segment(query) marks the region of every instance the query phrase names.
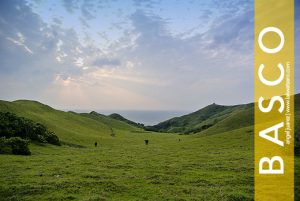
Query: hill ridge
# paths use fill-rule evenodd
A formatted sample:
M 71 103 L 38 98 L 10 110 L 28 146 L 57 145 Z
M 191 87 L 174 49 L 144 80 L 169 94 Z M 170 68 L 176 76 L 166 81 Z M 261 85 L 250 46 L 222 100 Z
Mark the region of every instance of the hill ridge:
M 174 117 L 164 121 L 152 126 L 145 127 L 146 130 L 158 132 L 165 132 L 189 134 L 200 133 L 214 133 L 237 129 L 247 126 L 252 126 L 254 123 L 254 103 L 250 103 L 233 105 L 221 105 L 213 103 L 193 112 L 178 117 Z M 299 102 L 300 97 L 300 93 L 294 95 L 295 98 L 295 111 L 300 109 L 296 102 Z

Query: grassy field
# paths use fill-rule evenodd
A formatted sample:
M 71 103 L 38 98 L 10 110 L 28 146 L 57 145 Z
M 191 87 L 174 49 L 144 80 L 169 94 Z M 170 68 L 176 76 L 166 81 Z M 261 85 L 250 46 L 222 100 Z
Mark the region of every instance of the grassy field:
M 27 101 L 19 101 L 11 103 L 2 101 L 0 105 L 0 111 L 11 111 L 17 114 L 45 124 L 59 136 L 64 145 L 60 147 L 48 144 L 40 145 L 32 143 L 30 147 L 32 156 L 0 155 L 0 200 L 114 200 L 118 201 L 127 200 L 214 200 L 218 201 L 227 200 L 238 201 L 243 200 L 253 200 L 254 191 L 253 186 L 253 127 L 251 126 L 211 135 L 182 135 L 167 133 L 155 133 L 142 130 L 105 116 L 89 114 L 80 114 L 58 111 L 39 103 Z M 149 145 L 144 144 L 145 139 L 149 139 Z M 94 147 L 94 141 L 98 141 L 98 146 Z M 297 157 L 296 161 L 299 168 L 299 161 Z

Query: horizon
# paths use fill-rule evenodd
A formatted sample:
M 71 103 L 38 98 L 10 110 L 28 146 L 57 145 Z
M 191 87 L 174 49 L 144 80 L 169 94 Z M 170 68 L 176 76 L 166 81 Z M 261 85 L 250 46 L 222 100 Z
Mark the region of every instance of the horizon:
M 44 104 L 58 110 L 61 110 L 67 112 L 75 112 L 80 111 L 84 112 L 101 111 L 135 111 L 140 112 L 138 111 L 153 112 L 192 112 L 190 113 L 195 112 L 201 109 L 211 105 L 228 106 L 233 106 L 242 105 L 253 104 L 254 102 L 255 101 L 250 102 L 233 104 L 221 104 L 214 102 L 208 104 L 202 107 L 200 107 L 193 109 L 175 109 L 177 108 L 171 109 L 154 109 L 156 108 L 148 109 L 138 109 L 132 108 L 134 109 L 115 108 L 62 108 L 56 107 L 54 106 L 38 100 L 28 99 L 24 99 L 8 100 L 0 99 L 0 101 L 14 102 L 17 101 L 30 101 L 37 102 L 41 104 Z M 300 95 L 300 92 L 295 92 L 293 95 L 293 96 L 298 95 Z M 280 96 L 284 96 L 284 93 L 283 95 Z M 111 114 L 114 112 L 110 113 Z

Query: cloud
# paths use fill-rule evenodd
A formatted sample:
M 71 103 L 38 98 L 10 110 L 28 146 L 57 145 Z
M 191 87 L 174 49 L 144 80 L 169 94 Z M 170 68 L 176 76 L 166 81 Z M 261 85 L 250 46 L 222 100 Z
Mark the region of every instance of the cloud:
M 252 85 L 253 81 L 249 79 L 249 75 L 253 74 L 253 47 L 252 43 L 253 39 L 253 35 L 248 33 L 253 31 L 252 21 L 247 18 L 251 17 L 252 12 L 250 11 L 232 17 L 230 16 L 209 29 L 206 33 L 197 35 L 184 39 L 178 38 L 171 35 L 167 29 L 167 22 L 159 17 L 139 10 L 130 17 L 134 27 L 134 32 L 140 35 L 135 42 L 135 47 L 132 51 L 124 53 L 123 57 L 132 57 L 139 61 L 141 64 L 137 70 L 143 75 L 159 77 L 162 80 L 169 80 L 169 85 L 159 89 L 159 93 L 155 87 L 147 89 L 147 95 L 154 96 L 159 96 L 166 103 L 170 104 L 174 103 L 173 107 L 178 104 L 174 99 L 179 99 L 182 105 L 186 107 L 190 104 L 189 97 L 195 100 L 201 100 L 202 98 L 215 97 L 219 100 L 223 100 L 223 103 L 229 103 L 229 99 L 237 98 L 240 102 L 252 99 Z M 219 91 L 217 95 L 213 89 L 217 89 L 220 84 L 229 90 Z M 231 98 L 227 98 L 229 91 L 234 90 L 235 92 Z M 242 93 L 246 87 L 251 93 Z M 220 34 L 225 30 L 224 39 Z M 230 24 L 233 29 L 227 28 Z M 207 100 L 202 100 L 202 105 Z M 229 80 L 237 80 L 233 83 Z M 210 81 L 212 80 L 218 80 L 218 82 Z M 202 90 L 204 88 L 213 90 Z M 177 94 L 181 94 L 180 99 Z
M 94 11 L 95 7 L 94 2 L 88 0 L 84 0 L 81 6 L 81 12 L 84 18 L 90 20 L 95 18 L 95 9 Z
M 254 15 L 253 10 L 249 10 L 241 14 L 235 15 L 231 15 L 225 14 L 225 16 L 222 16 L 215 20 L 211 28 L 201 36 L 202 40 L 209 41 L 208 48 L 217 49 L 221 47 L 225 47 L 229 49 L 234 49 L 238 51 L 247 49 L 251 51 L 253 50 L 253 46 L 254 34 L 253 36 L 254 25 L 253 27 L 254 21 L 253 22 Z
M 133 0 L 135 6 L 140 7 L 144 7 L 150 9 L 154 8 L 156 5 L 160 4 L 161 1 L 159 0 Z
M 25 39 L 23 35 L 21 34 L 23 33 L 18 32 L 17 35 L 17 39 L 14 39 L 10 37 L 5 38 L 10 41 L 19 46 L 21 46 L 25 49 L 24 50 L 31 54 L 33 54 L 33 52 L 29 47 L 25 45 Z
M 73 13 L 74 11 L 74 10 L 78 9 L 78 0 L 63 0 L 62 3 L 64 7 L 68 12 Z
M 98 7 L 94 2 L 86 1 L 64 1 L 63 5 L 71 17 L 78 16 L 78 23 L 88 23 L 83 30 L 68 28 L 63 26 L 64 22 L 50 23 L 43 20 L 42 16 L 35 13 L 29 5 L 19 1 L 4 1 L 3 5 L 0 9 L 0 58 L 2 62 L 0 68 L 1 85 L 0 90 L 3 97 L 8 99 L 25 98 L 36 99 L 61 108 L 66 107 L 113 108 L 134 109 L 197 109 L 213 102 L 224 104 L 231 104 L 252 101 L 253 79 L 253 20 L 253 8 L 237 4 L 237 8 L 230 15 L 230 6 L 235 6 L 234 3 L 223 4 L 226 11 L 220 13 L 221 17 L 216 19 L 213 24 L 208 26 L 207 30 L 200 33 L 194 32 L 198 27 L 183 31 L 184 37 L 170 33 L 170 20 L 152 11 L 161 5 L 157 1 L 149 2 L 134 1 L 138 9 L 128 6 L 123 8 L 122 20 L 126 26 L 114 20 L 108 21 L 102 21 L 95 11 Z M 106 23 L 114 27 L 118 32 L 109 29 L 103 32 L 98 30 L 97 26 L 103 27 Z M 199 18 L 214 18 L 214 12 L 207 10 Z M 99 34 L 104 41 L 108 41 L 106 46 L 97 44 Z M 102 11 L 108 8 L 105 2 L 100 4 Z M 81 40 L 80 35 L 86 36 L 86 40 Z M 87 32 L 89 28 L 96 36 Z
M 167 31 L 165 25 L 167 24 L 166 23 L 163 19 L 156 15 L 150 14 L 148 14 L 141 10 L 137 10 L 136 12 L 131 15 L 130 19 L 131 19 L 133 24 L 136 31 L 144 34 L 142 35 L 148 37 L 146 36 L 152 37 L 150 40 L 154 37 L 159 36 L 167 35 Z
M 82 70 L 70 65 L 73 61 L 73 57 L 79 57 L 74 50 L 82 45 L 78 41 L 76 33 L 69 29 L 64 29 L 57 25 L 48 25 L 43 22 L 37 14 L 33 13 L 31 8 L 22 1 L 1 1 L 2 5 L 0 9 L 0 27 L 1 31 L 0 38 L 0 59 L 3 60 L 0 67 L 1 84 L 6 85 L 9 80 L 13 79 L 17 82 L 22 83 L 23 86 L 27 88 L 24 92 L 36 93 L 35 97 L 52 83 L 56 73 L 64 73 L 78 75 L 82 73 Z M 13 91 L 19 91 L 19 88 L 14 87 L 9 84 L 8 87 L 12 87 L 5 93 L 1 93 L 5 97 L 16 97 L 11 95 Z M 30 90 L 37 87 L 37 90 Z
M 97 67 L 110 66 L 120 66 L 121 64 L 120 60 L 115 58 L 97 58 L 97 59 L 93 61 L 92 65 Z
M 251 29 L 251 22 L 245 20 L 250 14 L 235 16 L 230 16 L 220 22 L 205 33 L 184 38 L 176 37 L 169 32 L 167 20 L 153 13 L 142 10 L 137 10 L 128 17 L 132 28 L 124 31 L 124 35 L 108 48 L 104 49 L 92 43 L 81 44 L 78 37 L 78 31 L 71 28 L 64 28 L 61 23 L 45 24 L 37 14 L 33 13 L 32 9 L 24 3 L 13 2 L 5 7 L 9 12 L 1 12 L 1 38 L 0 52 L 4 61 L 1 67 L 2 76 L 6 72 L 6 78 L 1 80 L 1 84 L 14 78 L 28 88 L 38 88 L 32 92 L 35 97 L 44 97 L 49 102 L 55 102 L 54 98 L 56 93 L 62 97 L 64 93 L 71 97 L 63 100 L 76 102 L 78 94 L 81 94 L 76 104 L 88 104 L 89 101 L 82 97 L 94 97 L 94 102 L 106 107 L 132 107 L 157 109 L 161 108 L 168 109 L 177 108 L 184 109 L 189 108 L 199 100 L 199 104 L 204 106 L 211 99 L 202 97 L 213 97 L 217 95 L 211 89 L 217 89 L 221 82 L 223 89 L 216 97 L 220 100 L 230 101 L 225 92 L 233 88 L 238 92 L 242 93 L 252 80 L 247 78 L 252 70 L 252 63 L 248 59 L 251 55 L 247 55 L 248 51 L 241 51 L 237 46 L 241 40 L 251 41 L 251 35 L 245 33 Z M 18 47 L 23 47 L 16 49 L 11 41 L 7 41 L 8 36 L 19 43 Z M 126 94 L 132 103 L 123 104 L 122 99 Z M 230 24 L 236 23 L 234 28 L 237 34 L 226 27 Z M 24 47 L 28 47 L 33 54 L 24 54 Z M 93 17 L 89 13 L 85 13 L 85 20 Z M 26 21 L 14 16 L 26 15 Z M 224 38 L 217 33 L 221 30 L 225 31 Z M 4 95 L 11 98 L 16 96 L 11 96 L 7 90 Z M 17 89 L 7 85 L 17 95 Z M 107 100 L 113 98 L 117 101 L 113 104 Z M 18 60 L 4 59 L 18 57 Z M 16 10 L 15 3 L 21 8 Z M 7 22 L 15 26 L 8 26 Z M 70 8 L 73 13 L 75 8 Z M 103 96 L 107 96 L 102 102 Z M 92 5 L 88 3 L 87 8 Z M 20 79 L 16 79 L 20 75 Z
M 75 59 L 74 64 L 79 67 L 83 67 L 84 65 L 84 59 L 80 57 L 76 58 Z

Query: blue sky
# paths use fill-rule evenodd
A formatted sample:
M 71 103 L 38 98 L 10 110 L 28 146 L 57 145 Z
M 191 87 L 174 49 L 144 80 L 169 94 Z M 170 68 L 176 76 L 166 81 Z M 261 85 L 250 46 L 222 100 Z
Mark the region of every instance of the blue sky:
M 0 8 L 0 95 L 0 99 L 10 100 L 23 99 L 34 99 L 58 108 L 91 109 L 195 110 L 214 102 L 221 104 L 239 104 L 253 101 L 253 2 L 245 0 L 230 0 L 226 1 L 210 0 L 170 0 L 166 1 L 152 0 L 60 0 L 30 0 L 26 1 L 16 0 L 2 0 Z M 299 27 L 295 30 L 299 34 Z

